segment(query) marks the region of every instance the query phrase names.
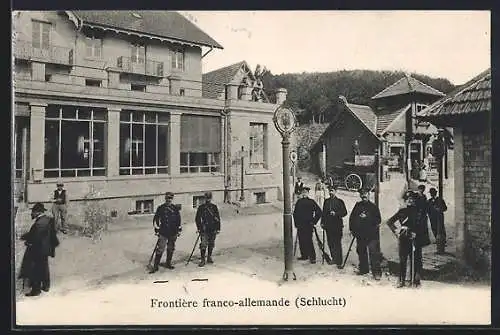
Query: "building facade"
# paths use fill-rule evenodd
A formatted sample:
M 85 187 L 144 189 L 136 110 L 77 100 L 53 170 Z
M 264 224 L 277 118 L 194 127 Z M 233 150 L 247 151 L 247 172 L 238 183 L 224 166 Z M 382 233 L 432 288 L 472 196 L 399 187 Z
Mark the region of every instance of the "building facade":
M 100 193 L 96 199 L 105 201 L 109 208 L 119 215 L 149 213 L 161 202 L 166 191 L 175 192 L 177 202 L 188 208 L 195 208 L 204 191 L 213 191 L 215 201 L 239 199 L 241 182 L 236 184 L 236 170 L 243 171 L 245 203 L 268 202 L 277 199 L 281 177 L 281 165 L 274 158 L 280 151 L 279 136 L 272 123 L 273 112 L 286 98 L 286 91 L 278 92 L 277 104 L 239 94 L 242 90 L 259 93 L 254 78 L 236 78 L 230 82 L 203 82 L 202 59 L 209 52 L 223 47 L 179 13 L 159 11 L 64 11 L 31 12 L 22 11 L 14 14 L 14 135 L 14 196 L 21 206 L 36 202 L 51 203 L 50 195 L 58 179 L 64 182 L 75 210 L 92 188 Z M 205 86 L 216 86 L 224 92 L 221 96 L 209 97 L 203 94 Z M 240 159 L 241 146 L 247 155 Z M 253 157 L 247 154 L 251 147 Z
M 474 269 L 484 274 L 489 274 L 491 269 L 491 157 L 492 153 L 491 136 L 491 118 L 492 114 L 491 91 L 491 69 L 485 71 L 458 89 L 421 112 L 420 117 L 441 126 L 453 127 L 455 152 L 454 159 L 454 193 L 457 253 L 460 258 L 464 260 Z

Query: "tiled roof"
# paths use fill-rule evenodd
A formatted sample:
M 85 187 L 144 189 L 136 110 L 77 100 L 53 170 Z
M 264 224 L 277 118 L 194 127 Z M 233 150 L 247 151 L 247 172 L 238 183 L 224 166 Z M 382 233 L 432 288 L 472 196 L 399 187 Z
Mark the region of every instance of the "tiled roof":
M 377 116 L 369 106 L 347 103 L 348 109 L 353 113 L 355 117 L 359 119 L 372 134 L 376 136 L 377 124 Z
M 491 69 L 488 69 L 454 91 L 444 98 L 439 100 L 427 108 L 421 111 L 418 115 L 419 116 L 430 119 L 441 116 L 449 116 L 460 115 L 484 112 L 491 112 L 492 108 L 491 99 Z
M 117 10 L 105 11 L 83 11 L 77 10 L 72 12 L 85 23 L 96 24 L 102 26 L 111 27 L 167 38 L 194 43 L 200 45 L 223 49 L 221 45 L 182 15 L 176 12 L 166 11 L 139 11 L 115 11 Z
M 320 138 L 329 126 L 329 122 L 324 124 L 303 125 L 297 128 L 295 135 L 299 140 L 301 146 L 311 149 L 315 146 Z
M 216 99 L 223 93 L 225 89 L 225 85 L 232 81 L 242 66 L 248 66 L 245 61 L 243 61 L 218 69 L 217 69 L 202 75 L 202 96 L 206 98 L 211 98 Z
M 414 78 L 409 75 L 405 76 L 393 84 L 389 86 L 371 98 L 374 99 L 384 98 L 387 97 L 401 95 L 414 92 L 437 96 L 445 96 L 445 94 L 435 89 L 430 86 L 423 83 Z
M 409 104 L 395 111 L 378 115 L 377 118 L 377 134 L 382 134 L 388 131 L 399 132 L 404 131 L 404 121 L 403 124 L 403 130 L 396 130 L 397 126 L 398 117 L 404 120 L 404 117 L 399 117 L 404 115 L 407 110 L 410 106 Z

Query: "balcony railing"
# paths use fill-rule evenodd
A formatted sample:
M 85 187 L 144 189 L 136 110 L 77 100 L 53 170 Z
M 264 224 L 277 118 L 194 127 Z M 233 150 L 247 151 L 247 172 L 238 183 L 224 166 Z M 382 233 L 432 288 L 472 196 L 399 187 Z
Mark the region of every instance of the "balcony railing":
M 50 45 L 41 48 L 33 47 L 32 42 L 28 41 L 21 41 L 17 40 L 19 41 L 15 41 L 14 52 L 16 58 L 20 59 L 29 60 L 40 60 L 48 63 L 73 66 L 73 49 L 65 47 Z
M 117 67 L 121 69 L 127 73 L 144 75 L 146 76 L 163 77 L 164 73 L 164 69 L 163 62 L 161 62 L 150 60 L 146 60 L 142 63 L 137 62 L 133 62 L 130 57 L 120 56 L 117 60 Z

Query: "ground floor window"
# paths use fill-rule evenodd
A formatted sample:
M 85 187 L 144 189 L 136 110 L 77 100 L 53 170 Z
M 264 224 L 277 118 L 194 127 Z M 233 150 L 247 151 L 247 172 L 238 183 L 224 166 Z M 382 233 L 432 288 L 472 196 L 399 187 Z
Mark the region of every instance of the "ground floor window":
M 120 117 L 120 175 L 168 174 L 168 137 L 169 115 L 165 113 L 134 111 L 122 111 Z
M 217 116 L 193 115 L 183 114 L 181 117 L 181 133 L 180 168 L 180 173 L 195 173 L 220 172 L 221 160 L 221 119 Z
M 45 147 L 44 176 L 47 178 L 93 176 L 104 176 L 106 173 L 105 156 L 105 142 L 106 110 L 101 108 L 66 106 L 56 106 L 52 105 L 47 107 L 46 111 L 45 130 Z

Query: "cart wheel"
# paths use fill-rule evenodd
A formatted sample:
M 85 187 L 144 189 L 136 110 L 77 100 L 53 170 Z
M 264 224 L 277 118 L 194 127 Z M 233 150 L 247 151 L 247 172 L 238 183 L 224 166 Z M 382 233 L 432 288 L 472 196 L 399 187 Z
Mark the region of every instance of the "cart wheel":
M 362 180 L 360 176 L 356 174 L 349 174 L 345 179 L 345 185 L 348 191 L 357 191 L 361 189 L 362 185 Z

